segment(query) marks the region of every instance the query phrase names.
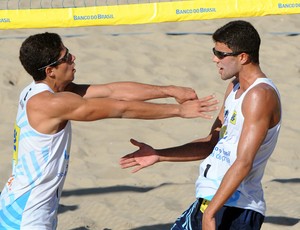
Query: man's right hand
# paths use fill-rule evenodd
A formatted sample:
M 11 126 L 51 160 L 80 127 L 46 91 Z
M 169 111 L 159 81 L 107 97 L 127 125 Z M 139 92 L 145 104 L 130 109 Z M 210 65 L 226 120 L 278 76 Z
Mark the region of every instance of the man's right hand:
M 158 162 L 159 161 L 159 157 L 156 151 L 150 146 L 144 143 L 139 142 L 133 139 L 130 139 L 130 142 L 134 145 L 140 148 L 136 151 L 132 153 L 126 155 L 121 158 L 119 163 L 120 165 L 123 169 L 136 166 L 132 171 L 132 173 L 134 173 L 142 169 L 143 168 L 150 166 Z

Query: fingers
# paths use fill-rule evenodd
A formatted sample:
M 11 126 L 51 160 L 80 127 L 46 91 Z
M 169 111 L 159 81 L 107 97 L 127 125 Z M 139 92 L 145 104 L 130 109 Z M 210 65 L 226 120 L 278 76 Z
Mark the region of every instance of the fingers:
M 143 144 L 144 143 L 139 142 L 132 138 L 131 137 L 130 141 L 132 144 L 140 148 Z
M 205 97 L 199 98 L 200 101 L 208 101 L 215 98 L 215 95 L 213 94 L 211 95 L 209 95 Z
M 136 161 L 133 154 L 129 154 L 125 156 L 120 159 L 119 163 L 122 169 L 131 168 L 129 167 L 139 166 L 134 168 L 131 172 L 134 173 L 135 173 L 142 169 L 144 166 L 139 165 L 138 161 L 137 163 Z
M 130 158 L 126 159 L 122 158 L 121 159 L 119 162 L 120 165 L 122 169 L 124 169 L 132 167 L 139 165 L 135 160 L 134 158 Z
M 135 159 L 134 153 L 132 153 L 124 156 L 120 159 L 119 163 L 122 169 L 130 168 L 131 167 L 137 166 L 139 167 L 135 167 L 132 171 L 132 173 L 134 173 L 138 171 L 143 168 Z M 130 142 L 134 145 L 140 148 L 143 144 L 144 143 L 139 142 L 134 139 L 130 139 Z
M 189 92 L 189 97 L 186 99 L 192 100 L 190 99 L 194 100 L 199 98 L 198 97 L 197 94 L 195 90 L 191 88 L 188 88 Z
M 200 98 L 199 101 L 203 103 L 206 103 L 208 105 L 213 105 L 219 103 L 219 100 L 215 99 L 215 95 L 210 95 L 203 98 Z
M 201 117 L 207 119 L 211 119 L 213 118 L 212 114 L 209 114 L 209 112 L 215 111 L 219 109 L 219 107 L 215 105 L 219 103 L 219 101 L 217 100 L 211 100 L 215 97 L 212 95 L 211 96 L 207 96 L 206 99 L 201 98 L 203 99 L 189 101 L 185 102 L 180 108 L 180 116 L 186 118 L 190 118 Z
M 213 117 L 213 115 L 207 113 L 219 110 L 219 107 L 216 105 L 220 102 L 218 101 L 220 100 L 214 99 L 215 97 L 214 95 L 210 95 L 204 98 L 199 99 L 199 107 L 200 105 L 199 112 L 199 116 L 205 119 L 212 119 Z
M 179 104 L 181 104 L 185 102 L 185 101 L 192 100 L 197 100 L 198 98 L 198 97 L 194 89 L 187 87 L 177 87 L 178 91 L 178 93 L 174 95 L 174 97 Z
M 133 145 L 138 146 L 139 142 L 132 138 L 131 137 L 130 141 Z
M 145 167 L 142 166 L 140 166 L 135 168 L 130 172 L 135 173 L 142 169 L 143 168 Z
M 122 161 L 124 162 L 120 162 L 121 168 L 125 169 L 126 168 L 132 167 L 138 165 L 140 165 L 135 161 Z
M 206 112 L 215 111 L 219 109 L 219 107 L 217 106 L 213 106 L 216 105 L 219 103 L 219 100 L 215 99 L 215 95 L 210 95 L 203 98 L 200 98 L 199 100 L 201 107 L 202 111 L 208 111 Z M 214 99 L 216 100 L 213 100 Z
M 201 102 L 201 110 L 204 111 L 210 112 L 211 111 L 215 111 L 219 109 L 219 107 L 218 106 L 214 106 L 216 105 L 220 102 L 218 100 L 214 100 L 214 101 L 205 102 Z
M 206 114 L 202 112 L 200 112 L 202 113 L 198 116 L 205 119 L 210 119 L 208 120 L 213 119 L 213 115 Z

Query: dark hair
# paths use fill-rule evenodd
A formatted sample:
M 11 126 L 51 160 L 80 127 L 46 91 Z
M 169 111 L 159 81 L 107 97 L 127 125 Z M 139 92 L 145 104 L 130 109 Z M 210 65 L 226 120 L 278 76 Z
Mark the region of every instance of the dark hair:
M 218 42 L 223 43 L 229 47 L 233 52 L 238 52 L 242 51 L 248 54 L 250 58 L 251 62 L 259 64 L 259 55 L 260 41 L 261 43 L 260 37 L 256 29 L 248 22 L 240 20 L 232 21 L 226 24 L 220 28 L 216 30 L 212 37 L 214 42 Z
M 33 78 L 36 81 L 44 80 L 46 76 L 45 69 L 39 70 L 38 69 L 51 63 L 58 59 L 63 48 L 61 39 L 59 35 L 54 33 L 49 33 L 44 33 L 33 35 L 27 38 L 22 44 L 20 49 L 19 58 L 24 68 Z

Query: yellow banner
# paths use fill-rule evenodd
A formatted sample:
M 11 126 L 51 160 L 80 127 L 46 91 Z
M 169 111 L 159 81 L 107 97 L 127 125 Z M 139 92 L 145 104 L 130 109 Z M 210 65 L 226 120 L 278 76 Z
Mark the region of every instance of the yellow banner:
M 268 0 L 261 1 L 261 0 L 205 0 L 195 0 L 193 1 L 163 2 L 157 3 L 135 4 L 107 6 L 84 7 L 78 8 L 62 8 L 38 9 L 0 10 L 0 29 L 37 28 L 69 27 L 92 26 L 100 26 L 130 24 L 140 24 L 181 21 L 194 20 L 204 20 L 222 18 L 252 17 L 269 15 L 300 14 L 300 0 L 284 0 L 280 1 Z

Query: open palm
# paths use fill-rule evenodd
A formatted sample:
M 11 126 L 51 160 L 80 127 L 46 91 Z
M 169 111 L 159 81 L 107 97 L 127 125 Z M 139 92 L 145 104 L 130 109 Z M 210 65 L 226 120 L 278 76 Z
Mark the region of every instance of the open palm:
M 131 138 L 130 142 L 134 145 L 139 147 L 140 148 L 136 151 L 132 153 L 126 155 L 121 158 L 120 161 L 121 168 L 127 168 L 137 166 L 131 171 L 134 173 L 144 168 L 152 165 L 159 161 L 159 157 L 154 149 L 150 146 L 144 143 L 139 142 Z

